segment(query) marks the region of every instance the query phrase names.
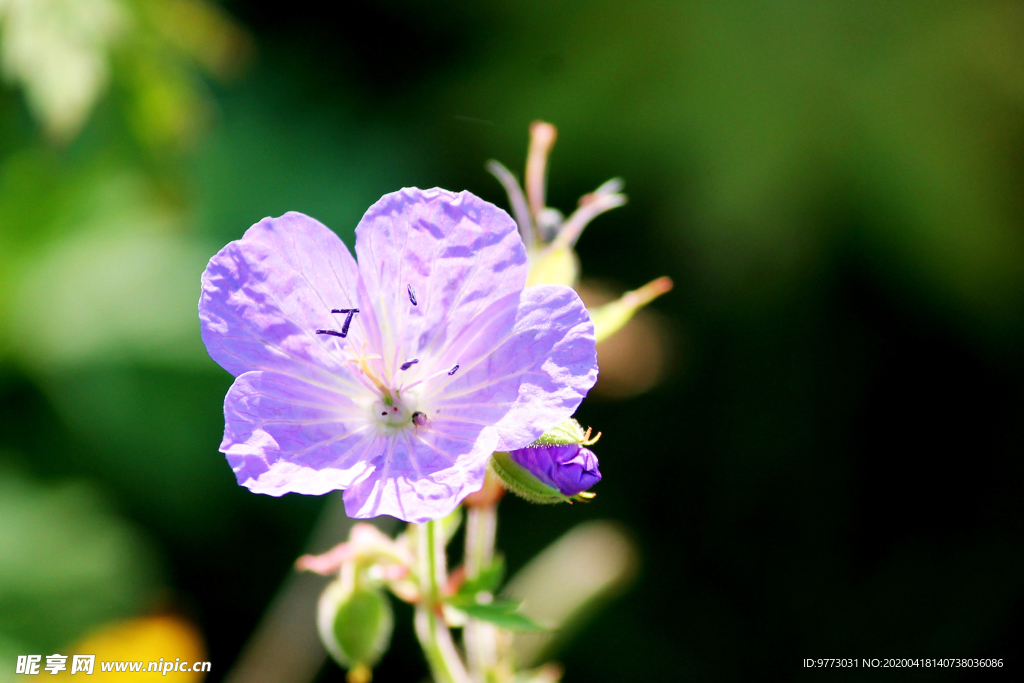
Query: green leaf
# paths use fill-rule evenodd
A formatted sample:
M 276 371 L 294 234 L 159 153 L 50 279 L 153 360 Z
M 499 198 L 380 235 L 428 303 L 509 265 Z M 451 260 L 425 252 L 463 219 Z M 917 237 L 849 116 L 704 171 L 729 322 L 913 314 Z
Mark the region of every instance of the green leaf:
M 505 562 L 503 556 L 499 555 L 494 558 L 491 564 L 481 570 L 478 576 L 462 583 L 457 594 L 474 598 L 480 592 L 495 593 L 505 577 Z
M 36 0 L 32 2 L 0 2 L 0 59 L 5 77 L 23 86 L 29 108 L 55 140 L 66 141 L 77 133 L 109 79 L 108 51 L 130 21 L 122 4 L 113 0 Z
M 491 623 L 501 628 L 512 631 L 529 632 L 545 631 L 549 630 L 518 611 L 519 603 L 511 600 L 495 600 L 489 603 L 481 603 L 471 599 L 455 597 L 448 602 L 451 606 L 465 613 L 470 618 Z

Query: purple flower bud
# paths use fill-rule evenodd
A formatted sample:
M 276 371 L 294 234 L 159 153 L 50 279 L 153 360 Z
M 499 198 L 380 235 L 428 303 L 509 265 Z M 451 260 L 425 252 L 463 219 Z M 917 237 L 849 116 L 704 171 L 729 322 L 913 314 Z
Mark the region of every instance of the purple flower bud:
M 561 494 L 571 497 L 587 490 L 600 481 L 602 476 L 598 468 L 598 459 L 592 451 L 578 444 L 531 446 L 509 452 L 513 460 L 547 485 L 557 489 Z

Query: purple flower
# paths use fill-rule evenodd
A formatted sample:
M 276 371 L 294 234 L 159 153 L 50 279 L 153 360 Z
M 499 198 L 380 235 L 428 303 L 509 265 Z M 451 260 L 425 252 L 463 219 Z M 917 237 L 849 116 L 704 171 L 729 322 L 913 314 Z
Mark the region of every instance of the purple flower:
M 572 414 L 597 377 L 593 326 L 579 297 L 569 287 L 548 285 L 525 287 L 528 260 L 515 224 L 505 212 L 467 192 L 407 189 L 386 195 L 369 209 L 356 229 L 356 261 L 338 237 L 319 222 L 298 212 L 262 220 L 212 258 L 205 272 L 199 308 L 203 339 L 211 356 L 237 378 L 225 398 L 225 433 L 221 447 L 241 484 L 255 492 L 278 496 L 290 492 L 318 495 L 343 488 L 347 514 L 363 519 L 385 513 L 413 523 L 443 517 L 483 484 L 487 461 L 493 451 L 521 448 Z
M 601 480 L 602 476 L 598 468 L 598 459 L 593 452 L 579 444 L 566 444 L 564 445 L 551 445 L 535 446 L 512 450 L 510 455 L 514 461 L 547 485 L 558 490 L 562 495 L 571 497 L 589 489 Z

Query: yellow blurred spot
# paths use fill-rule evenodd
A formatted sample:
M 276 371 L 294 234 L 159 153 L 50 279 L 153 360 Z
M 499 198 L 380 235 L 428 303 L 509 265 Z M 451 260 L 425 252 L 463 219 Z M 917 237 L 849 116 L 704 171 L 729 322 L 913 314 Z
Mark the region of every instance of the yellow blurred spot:
M 178 660 L 191 666 L 197 662 L 205 661 L 207 657 L 201 634 L 193 624 L 177 616 L 145 617 L 107 625 L 94 630 L 61 654 L 68 654 L 67 668 L 57 676 L 71 676 L 72 655 L 96 655 L 93 673 L 87 680 L 93 683 L 167 680 L 184 683 L 202 681 L 208 674 L 201 672 L 168 671 L 167 675 L 146 670 L 150 662 L 158 662 L 162 668 L 164 662 L 174 662 Z M 140 672 L 117 671 L 103 672 L 101 662 L 143 662 Z
M 370 683 L 372 680 L 372 671 L 364 665 L 359 665 L 348 671 L 346 678 L 347 683 Z

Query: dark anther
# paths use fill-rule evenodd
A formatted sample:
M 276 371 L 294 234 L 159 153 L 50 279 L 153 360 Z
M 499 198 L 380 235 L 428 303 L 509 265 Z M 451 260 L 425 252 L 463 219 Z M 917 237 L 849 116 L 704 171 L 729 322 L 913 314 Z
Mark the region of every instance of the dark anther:
M 346 338 L 348 333 L 351 322 L 355 314 L 359 313 L 359 309 L 351 308 L 353 309 L 331 309 L 333 314 L 342 313 L 347 315 L 340 332 L 329 330 L 316 330 L 316 334 L 327 334 L 344 338 Z
M 457 362 L 447 374 L 450 376 L 455 374 L 455 372 L 459 369 L 459 365 Z
M 418 359 L 411 359 L 404 362 L 400 367 L 401 370 L 407 370 L 413 365 L 419 362 Z
M 420 411 L 417 411 L 412 414 L 412 422 L 418 426 L 422 426 L 426 424 L 427 419 L 426 414 Z
M 342 337 L 347 336 L 352 319 L 356 311 L 350 311 L 347 315 L 342 327 Z
M 387 412 L 385 411 L 380 414 L 383 416 L 387 416 Z
M 410 300 L 413 306 L 417 306 L 417 300 L 413 289 L 411 284 L 407 286 Z

